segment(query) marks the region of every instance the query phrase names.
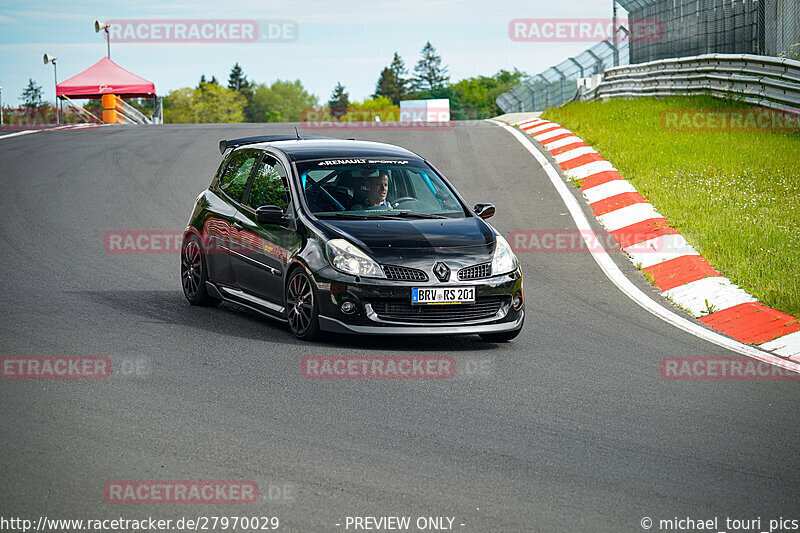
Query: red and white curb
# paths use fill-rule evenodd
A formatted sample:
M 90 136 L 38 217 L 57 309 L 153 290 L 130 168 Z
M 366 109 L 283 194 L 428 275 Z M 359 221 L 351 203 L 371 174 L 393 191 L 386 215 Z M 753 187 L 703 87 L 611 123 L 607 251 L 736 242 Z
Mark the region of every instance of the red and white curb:
M 709 327 L 742 343 L 756 345 L 761 349 L 795 362 L 800 362 L 800 319 L 764 305 L 716 271 L 666 220 L 614 167 L 579 137 L 556 123 L 537 118 L 516 122 L 518 127 L 538 142 L 551 154 L 566 176 L 576 181 L 598 220 L 616 239 L 635 265 L 643 271 L 667 298 Z

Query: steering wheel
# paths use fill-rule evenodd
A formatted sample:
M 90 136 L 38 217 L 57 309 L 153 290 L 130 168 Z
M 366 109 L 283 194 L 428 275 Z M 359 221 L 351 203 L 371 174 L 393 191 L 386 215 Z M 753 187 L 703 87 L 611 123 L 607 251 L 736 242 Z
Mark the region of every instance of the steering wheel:
M 417 201 L 418 199 L 414 197 L 410 197 L 408 196 L 406 197 L 402 197 L 398 199 L 397 199 L 391 204 L 395 207 L 396 207 L 401 203 L 409 201 Z

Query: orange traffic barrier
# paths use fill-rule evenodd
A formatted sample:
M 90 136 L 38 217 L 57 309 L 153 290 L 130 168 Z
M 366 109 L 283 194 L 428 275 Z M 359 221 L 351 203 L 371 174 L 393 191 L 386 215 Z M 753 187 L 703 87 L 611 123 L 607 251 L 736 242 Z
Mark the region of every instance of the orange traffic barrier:
M 113 110 L 103 110 L 102 117 L 104 123 L 109 124 L 117 123 L 118 119 L 117 111 L 112 109 Z
M 112 94 L 104 94 L 101 99 L 102 103 L 102 107 L 105 109 L 112 110 L 116 108 L 116 95 Z

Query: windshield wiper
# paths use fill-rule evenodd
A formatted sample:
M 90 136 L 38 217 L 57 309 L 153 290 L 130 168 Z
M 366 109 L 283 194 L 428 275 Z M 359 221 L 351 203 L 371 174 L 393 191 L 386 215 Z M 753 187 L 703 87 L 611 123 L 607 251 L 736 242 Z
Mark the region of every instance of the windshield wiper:
M 369 219 L 374 217 L 365 215 L 346 212 L 336 212 L 334 213 L 330 213 L 315 215 L 319 218 L 328 218 L 333 217 L 338 218 L 351 219 L 364 220 Z
M 396 219 L 407 218 L 444 219 L 448 217 L 439 215 L 406 211 L 384 211 L 379 212 L 364 214 L 348 212 L 340 212 L 320 214 L 316 216 L 319 218 L 328 218 L 332 217 L 337 218 L 363 220 L 382 218 L 392 218 Z
M 414 218 L 439 219 L 448 218 L 443 216 L 433 214 L 416 212 L 406 211 L 387 211 L 387 212 L 378 214 L 378 216 L 389 216 L 393 217 Z

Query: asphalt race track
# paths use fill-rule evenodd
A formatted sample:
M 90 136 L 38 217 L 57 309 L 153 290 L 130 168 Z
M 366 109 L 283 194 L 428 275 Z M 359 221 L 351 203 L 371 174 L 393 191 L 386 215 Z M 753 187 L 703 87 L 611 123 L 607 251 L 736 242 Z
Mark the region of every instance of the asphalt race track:
M 641 518 L 800 518 L 800 417 L 797 381 L 667 381 L 660 377 L 659 362 L 663 357 L 735 355 L 658 320 L 619 292 L 587 253 L 518 254 L 525 270 L 526 328 L 513 343 L 487 345 L 476 338 L 374 338 L 330 337 L 318 344 L 300 343 L 281 325 L 229 303 L 214 309 L 190 307 L 181 293 L 178 253 L 110 254 L 103 245 L 106 231 L 183 229 L 196 195 L 207 186 L 221 158 L 216 145 L 221 138 L 294 131 L 287 125 L 164 125 L 44 132 L 0 140 L 2 317 L 0 321 L 0 355 L 108 355 L 120 371 L 99 380 L 0 380 L 0 505 L 4 516 L 65 518 L 176 517 L 205 515 L 278 516 L 284 532 L 344 531 L 346 516 L 455 516 L 454 530 L 468 532 L 579 531 L 642 531 Z M 574 229 L 561 199 L 538 164 L 510 134 L 488 122 L 468 122 L 446 131 L 402 131 L 390 128 L 316 133 L 390 142 L 419 152 L 446 174 L 470 203 L 495 202 L 498 214 L 489 221 L 505 236 L 515 229 Z M 252 505 L 113 505 L 103 499 L 104 484 L 113 480 L 254 480 L 260 484 L 261 498 Z M 450 355 L 457 361 L 456 377 L 440 380 L 311 380 L 301 377 L 300 362 L 305 355 Z M 647 293 L 659 298 L 627 259 L 618 258 L 619 267 Z

